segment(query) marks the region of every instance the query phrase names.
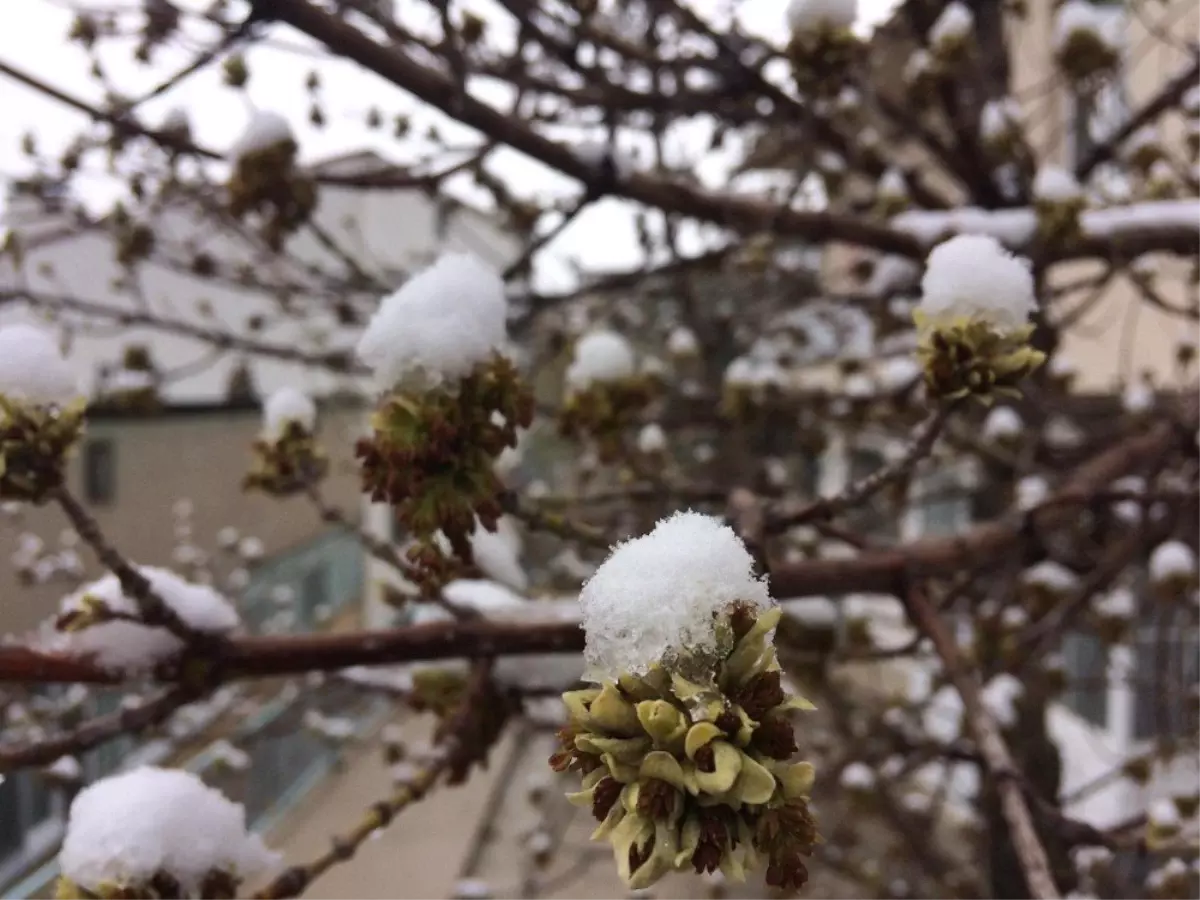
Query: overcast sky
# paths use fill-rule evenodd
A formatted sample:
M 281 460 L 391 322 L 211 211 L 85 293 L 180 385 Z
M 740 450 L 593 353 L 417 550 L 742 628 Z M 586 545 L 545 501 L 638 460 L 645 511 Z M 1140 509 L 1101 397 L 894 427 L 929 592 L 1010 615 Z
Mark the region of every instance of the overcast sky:
M 438 121 L 448 135 L 455 136 L 454 129 L 401 91 L 348 62 L 328 59 L 299 34 L 281 27 L 270 34 L 275 46 L 258 46 L 248 57 L 251 75 L 246 91 L 224 87 L 217 67 L 191 77 L 165 97 L 141 107 L 146 120 L 154 123 L 175 105 L 187 109 L 195 137 L 202 144 L 220 151 L 230 146 L 243 126 L 251 105 L 281 113 L 292 123 L 308 161 L 352 150 L 374 148 L 386 157 L 401 160 L 414 149 L 393 139 L 388 126 L 374 132 L 363 125 L 369 108 L 377 106 L 388 123 L 396 113 L 407 112 L 419 123 Z M 102 92 L 87 72 L 87 56 L 65 40 L 73 14 L 62 0 L 22 0 L 20 26 L 0 29 L 0 59 L 90 102 L 99 100 Z M 560 287 L 567 275 L 562 263 L 573 258 L 593 270 L 635 265 L 638 256 L 628 205 L 607 200 L 580 216 L 556 241 L 547 254 L 537 280 L 542 288 Z M 86 118 L 0 75 L 4 114 L 0 119 L 0 171 L 5 177 L 27 173 L 30 169 L 19 148 L 23 134 L 33 132 L 42 151 L 59 150 L 87 124 Z M 102 57 L 111 82 L 126 96 L 137 96 L 190 58 L 188 53 L 161 54 L 149 68 L 133 63 L 127 48 Z M 494 167 L 522 194 L 543 198 L 571 195 L 573 185 L 508 150 L 493 156 Z M 747 0 L 737 5 L 737 15 L 747 29 L 766 36 L 783 33 L 786 0 Z M 304 84 L 312 67 L 319 68 L 328 126 L 321 130 L 308 125 L 309 96 Z M 111 198 L 112 190 L 100 172 L 92 172 L 80 186 L 99 203 Z M 893 3 L 888 0 L 860 0 L 864 27 L 881 20 Z M 704 135 L 678 134 L 675 149 L 686 160 L 704 151 Z M 688 237 L 695 250 L 702 239 L 698 232 Z M 710 160 L 710 172 L 720 177 L 714 161 Z M 114 7 L 112 0 L 94 6 Z M 469 141 L 470 132 L 457 132 Z

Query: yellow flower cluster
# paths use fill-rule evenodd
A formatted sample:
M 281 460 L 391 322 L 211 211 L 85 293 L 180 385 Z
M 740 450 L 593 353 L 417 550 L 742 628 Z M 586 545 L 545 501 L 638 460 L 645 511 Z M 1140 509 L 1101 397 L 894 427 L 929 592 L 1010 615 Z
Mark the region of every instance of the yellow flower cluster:
M 295 495 L 316 484 L 325 477 L 329 469 L 329 460 L 314 436 L 299 423 L 294 421 L 288 423 L 282 434 L 274 438 L 263 435 L 252 444 L 253 465 L 243 480 L 243 490 L 257 490 L 276 497 L 285 497 Z
M 64 484 L 65 458 L 83 432 L 87 402 L 79 399 L 63 407 L 28 404 L 0 395 L 0 499 L 44 503 L 52 491 Z
M 805 699 L 786 695 L 771 635 L 782 614 L 777 607 L 759 614 L 739 605 L 718 628 L 725 651 L 717 660 L 680 658 L 668 666 L 656 665 L 643 675 L 622 674 L 616 681 L 563 695 L 571 720 L 559 733 L 560 749 L 549 761 L 556 771 L 581 771 L 584 789 L 568 797 L 574 804 L 589 807 L 600 823 L 592 838 L 611 842 L 620 876 L 633 889 L 645 888 L 673 870 L 717 871 L 739 881 L 765 860 L 767 883 L 787 890 L 801 887 L 808 878 L 805 861 L 819 838 L 807 801 L 815 773 L 810 763 L 792 761 L 798 750 L 788 712 L 813 708 Z
M 998 329 L 982 318 L 962 316 L 948 321 L 930 321 L 919 309 L 913 313 L 919 335 L 918 356 L 923 366 L 926 385 L 933 396 L 948 400 L 971 396 L 989 405 L 997 395 L 1020 396 L 1017 384 L 1044 363 L 1045 354 L 1029 345 L 1029 341 L 1035 326 L 1031 324 L 1011 331 Z

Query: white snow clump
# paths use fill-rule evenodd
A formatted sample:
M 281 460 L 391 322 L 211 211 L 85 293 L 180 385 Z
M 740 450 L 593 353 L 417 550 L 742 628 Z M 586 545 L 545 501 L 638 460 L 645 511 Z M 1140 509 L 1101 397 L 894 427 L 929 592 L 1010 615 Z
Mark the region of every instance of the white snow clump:
M 1116 49 L 1116 44 L 1103 9 L 1088 0 L 1068 0 L 1058 8 L 1054 21 L 1053 44 L 1055 51 L 1061 52 L 1076 33 L 1086 32 L 1091 34 L 1104 43 Z
M 699 343 L 694 332 L 685 326 L 678 326 L 672 330 L 668 336 L 666 347 L 669 353 L 677 357 L 684 357 L 693 356 L 699 351 Z
M 1069 203 L 1082 197 L 1082 188 L 1072 173 L 1059 166 L 1044 163 L 1037 171 L 1033 184 L 1033 193 L 1036 200 L 1052 203 Z
M 277 439 L 283 435 L 288 425 L 294 422 L 301 426 L 305 432 L 310 433 L 314 430 L 317 412 L 315 404 L 307 394 L 296 388 L 288 386 L 279 389 L 270 395 L 263 406 L 264 432 L 268 438 Z
M 618 381 L 633 375 L 637 369 L 633 348 L 627 339 L 618 333 L 607 330 L 596 330 L 582 336 L 575 345 L 572 359 L 565 376 L 568 387 L 575 391 L 582 391 L 596 383 Z
M 876 778 L 874 771 L 866 764 L 860 761 L 856 761 L 849 764 L 842 770 L 839 780 L 842 787 L 848 789 L 869 790 L 875 786 Z
M 129 675 L 145 673 L 177 654 L 183 647 L 181 640 L 164 628 L 147 626 L 132 621 L 119 620 L 98 623 L 70 632 L 55 632 L 50 639 L 51 649 L 73 656 L 91 658 L 100 668 Z M 190 629 L 207 634 L 217 635 L 229 633 L 239 626 L 239 616 L 230 601 L 209 586 L 188 582 L 169 570 L 148 566 L 139 566 L 138 570 L 149 582 L 154 592 Z M 65 597 L 60 606 L 62 613 L 86 610 L 89 602 L 99 601 L 112 612 L 134 616 L 138 614 L 137 601 L 125 594 L 116 575 L 111 573 Z
M 848 29 L 853 25 L 857 17 L 857 0 L 791 0 L 786 11 L 787 21 L 790 31 L 794 34 L 799 34 L 817 31 L 823 28 L 834 29 Z
M 660 521 L 650 533 L 619 544 L 582 589 L 580 597 L 586 641 L 587 680 L 599 682 L 617 678 L 621 673 L 643 674 L 652 666 L 680 652 L 715 652 L 717 648 L 714 617 L 739 603 L 762 610 L 772 604 L 766 584 L 753 574 L 754 560 L 733 530 L 716 518 L 688 510 Z
M 259 110 L 253 112 L 241 135 L 229 150 L 229 157 L 235 163 L 246 156 L 253 154 L 294 139 L 294 135 L 287 119 L 277 113 Z
M 240 880 L 258 877 L 278 865 L 279 857 L 247 828 L 244 807 L 229 800 L 194 775 L 183 770 L 141 767 L 99 780 L 81 791 L 72 802 L 59 861 L 64 876 L 90 892 L 99 893 L 102 885 L 144 884 L 162 870 L 178 881 L 183 896 L 196 896 L 205 877 L 214 870 L 230 873 Z
M 982 435 L 987 440 L 1005 440 L 1019 437 L 1025 428 L 1024 423 L 1020 416 L 1012 407 L 1000 406 L 992 409 L 984 420 L 982 427 Z
M 981 691 L 980 698 L 984 706 L 1003 728 L 1011 727 L 1016 723 L 1017 717 L 1016 703 L 1023 693 L 1023 685 L 1010 673 L 1001 673 L 992 678 Z
M 1037 308 L 1032 277 L 1028 261 L 1011 254 L 993 237 L 981 235 L 959 235 L 939 244 L 929 255 L 922 283 L 922 297 L 919 308 L 931 324 L 949 323 L 961 317 L 983 320 L 1002 333 L 1015 332 L 1027 324 L 1029 317 Z
M 0 395 L 14 401 L 22 401 L 35 405 L 64 405 L 81 395 L 75 373 L 62 356 L 57 345 L 49 333 L 31 325 L 15 324 L 0 328 Z
M 493 270 L 471 253 L 447 253 L 384 299 L 362 335 L 357 348 L 358 357 L 372 369 L 384 389 L 403 385 L 425 390 L 464 377 L 505 345 L 507 305 L 503 281 Z
M 1056 593 L 1068 593 L 1077 587 L 1079 582 L 1078 577 L 1075 573 L 1063 565 L 1053 560 L 1044 560 L 1027 569 L 1022 576 L 1022 581 L 1027 585 L 1041 588 Z
M 644 454 L 661 453 L 666 449 L 667 443 L 666 436 L 661 426 L 656 423 L 647 423 L 639 432 L 637 439 L 637 449 Z
M 930 45 L 936 48 L 951 42 L 957 42 L 969 36 L 974 28 L 974 16 L 970 9 L 960 0 L 954 0 L 946 5 L 930 30 L 929 35 Z
M 980 118 L 980 135 L 985 141 L 996 142 L 1016 132 L 1020 128 L 1021 114 L 1020 106 L 1013 97 L 1005 97 L 999 100 L 990 100 L 984 104 Z
M 1197 571 L 1197 559 L 1193 550 L 1186 544 L 1176 539 L 1158 545 L 1151 555 L 1149 562 L 1149 572 L 1151 580 L 1159 583 L 1177 580 L 1187 580 L 1193 578 Z

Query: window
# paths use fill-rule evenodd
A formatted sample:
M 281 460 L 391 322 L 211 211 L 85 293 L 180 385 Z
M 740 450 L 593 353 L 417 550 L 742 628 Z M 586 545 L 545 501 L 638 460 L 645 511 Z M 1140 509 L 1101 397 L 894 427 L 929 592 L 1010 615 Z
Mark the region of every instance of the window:
M 116 472 L 115 459 L 115 449 L 113 441 L 107 438 L 89 439 L 85 445 L 83 462 L 84 468 L 84 491 L 87 502 L 94 504 L 104 504 L 111 503 L 114 497 Z
M 330 596 L 328 572 L 325 564 L 321 563 L 315 566 L 306 573 L 301 584 L 301 603 L 300 618 L 303 623 L 310 625 L 321 620 L 323 612 L 328 608 Z
M 0 882 L 20 875 L 41 854 L 51 849 L 61 833 L 62 815 L 62 799 L 58 790 L 50 786 L 36 773 L 25 771 L 12 774 L 0 782 Z
M 970 492 L 953 470 L 937 470 L 921 478 L 915 488 L 914 497 L 919 525 L 919 534 L 927 536 L 942 536 L 955 534 L 963 530 L 971 521 L 972 507 Z
M 1088 633 L 1070 632 L 1064 638 L 1062 648 L 1067 685 L 1063 698 L 1064 705 L 1089 723 L 1102 728 L 1107 727 L 1108 701 L 1107 648 L 1097 636 Z
M 893 510 L 888 508 L 889 492 L 885 490 L 877 493 L 865 502 L 847 513 L 847 521 L 851 528 L 869 538 L 888 540 L 896 539 L 898 532 L 898 518 Z M 885 457 L 880 453 L 871 449 L 858 448 L 851 451 L 849 463 L 848 485 L 857 483 L 873 473 L 885 464 Z
M 128 753 L 132 751 L 136 743 L 135 738 L 131 735 L 125 734 L 100 744 L 84 754 L 81 759 L 86 778 L 90 781 L 112 774 L 119 768 Z M 123 692 L 119 689 L 97 689 L 91 702 L 91 715 L 99 716 L 117 712 L 120 708 Z
M 1189 695 L 1200 682 L 1200 635 L 1187 620 L 1186 610 L 1147 603 L 1137 635 L 1134 695 L 1135 701 L 1133 736 L 1135 741 L 1193 733 L 1197 727 L 1195 708 Z

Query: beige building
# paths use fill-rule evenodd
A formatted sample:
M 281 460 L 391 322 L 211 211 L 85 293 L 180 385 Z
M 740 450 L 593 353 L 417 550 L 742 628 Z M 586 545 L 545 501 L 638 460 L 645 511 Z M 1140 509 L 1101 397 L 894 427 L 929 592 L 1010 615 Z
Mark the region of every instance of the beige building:
M 363 553 L 353 536 L 324 524 L 305 497 L 282 500 L 243 492 L 240 481 L 251 460 L 250 447 L 262 424 L 258 406 L 191 405 L 166 407 L 154 416 L 98 411 L 91 414 L 86 434 L 70 463 L 69 487 L 93 515 L 111 544 L 135 563 L 169 567 L 190 578 L 208 577 L 237 603 L 247 630 L 316 630 L 360 621 L 364 566 Z M 6 506 L 0 520 L 0 636 L 27 640 L 54 615 L 63 596 L 102 573 L 90 548 L 76 541 L 62 512 L 55 507 Z M 21 772 L 0 781 L 0 891 L 54 849 L 63 824 L 64 798 L 36 772 Z M 324 404 L 318 426 L 331 457 L 331 473 L 324 486 L 326 498 L 356 519 L 359 509 L 359 488 L 351 445 L 363 422 L 363 411 L 356 406 Z M 84 776 L 93 779 L 137 752 L 134 742 L 122 738 L 81 758 Z M 211 725 L 202 703 L 200 712 L 182 717 L 166 734 L 188 744 Z M 92 714 L 109 711 L 120 698 L 116 691 L 91 691 L 81 707 Z M 5 707 L 6 725 L 18 725 L 32 698 L 14 697 Z

